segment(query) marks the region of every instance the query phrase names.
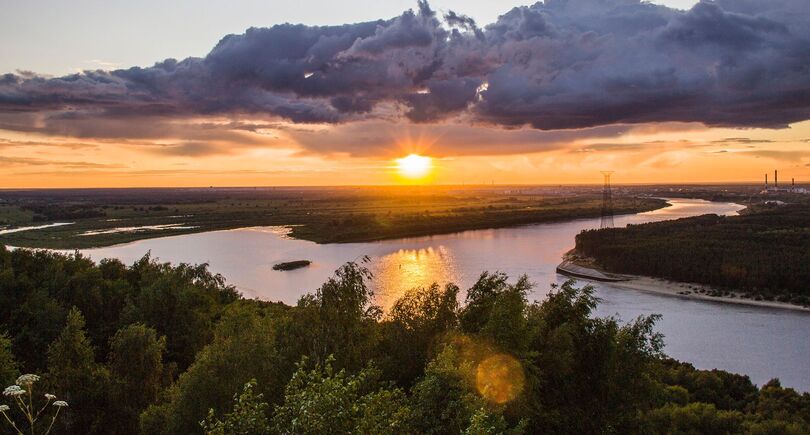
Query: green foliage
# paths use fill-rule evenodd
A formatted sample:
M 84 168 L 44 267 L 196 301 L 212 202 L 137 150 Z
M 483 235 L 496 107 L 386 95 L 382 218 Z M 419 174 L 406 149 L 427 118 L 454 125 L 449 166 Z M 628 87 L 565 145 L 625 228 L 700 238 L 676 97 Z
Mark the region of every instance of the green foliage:
M 54 428 L 58 433 L 179 434 L 274 433 L 445 434 L 524 433 L 810 433 L 810 394 L 797 392 L 772 381 L 759 389 L 746 377 L 716 370 L 706 371 L 664 357 L 662 339 L 654 330 L 656 315 L 627 321 L 593 316 L 598 301 L 591 287 L 578 287 L 571 281 L 553 289 L 541 303 L 528 301 L 531 285 L 524 276 L 511 283 L 503 273 L 484 273 L 466 293 L 465 303 L 459 306 L 459 289 L 452 284 L 413 290 L 399 299 L 384 318 L 366 281 L 372 277 L 361 265 L 350 263 L 339 269 L 315 294 L 303 297 L 295 307 L 239 298 L 234 289 L 201 266 L 159 264 L 147 257 L 129 267 L 115 260 L 94 264 L 83 257 L 0 248 L 0 327 L 9 334 L 0 336 L 0 380 L 14 378 L 18 368 L 46 367 L 45 384 L 72 405 Z
M 661 408 L 651 411 L 648 415 L 651 431 L 660 434 L 736 434 L 742 432 L 744 415 L 737 411 L 718 410 L 714 405 L 696 402 L 683 406 L 668 404 Z
M 166 349 L 166 337 L 158 338 L 155 330 L 142 324 L 133 324 L 119 330 L 111 340 L 108 366 L 111 377 L 111 400 L 118 405 L 117 409 L 118 413 L 109 421 L 115 425 L 115 433 L 134 433 L 138 431 L 140 413 L 157 399 L 158 395 L 167 384 L 168 378 L 163 363 L 163 359 Z M 108 430 L 113 428 L 108 426 Z
M 460 350 L 454 345 L 448 345 L 428 364 L 424 377 L 412 388 L 412 403 L 413 425 L 418 433 L 429 434 L 460 433 L 467 429 L 473 422 L 472 420 L 479 410 L 488 406 L 485 400 L 476 393 L 471 377 L 474 370 L 473 362 L 463 357 Z M 476 428 L 485 422 L 479 422 Z
M 291 375 L 293 368 L 287 368 L 280 357 L 277 336 L 275 311 L 271 308 L 238 303 L 231 305 L 217 326 L 214 340 L 200 352 L 195 361 L 166 393 L 162 401 L 149 407 L 141 418 L 141 431 L 148 434 L 173 433 L 194 433 L 200 431 L 199 422 L 205 419 L 212 408 L 217 416 L 232 408 L 232 395 L 248 382 L 255 378 L 263 396 L 271 404 L 279 402 L 283 396 L 284 386 Z
M 170 361 L 175 361 L 181 369 L 185 369 L 193 361 L 196 354 L 211 338 L 213 331 L 213 323 L 223 306 L 239 298 L 233 288 L 225 286 L 223 277 L 208 273 L 206 265 L 192 266 L 182 264 L 176 267 L 151 261 L 149 257 L 145 256 L 131 267 L 128 277 L 136 282 L 135 291 L 131 298 L 131 302 L 120 315 L 123 321 L 129 323 L 141 322 L 154 328 L 158 333 L 167 337 L 167 356 Z
M 576 248 L 578 252 L 594 258 L 607 269 L 614 272 L 646 275 L 681 281 L 708 284 L 724 289 L 742 290 L 754 297 L 810 305 L 810 292 L 807 285 L 810 277 L 810 204 L 792 204 L 773 209 L 731 217 L 710 215 L 610 229 L 584 231 L 576 237 Z
M 748 377 L 718 370 L 696 370 L 692 365 L 672 360 L 662 361 L 658 375 L 659 379 L 666 384 L 680 386 L 688 391 L 688 397 L 690 401 L 714 404 L 719 409 L 744 411 L 756 401 L 759 393 Z
M 67 323 L 59 336 L 48 348 L 47 356 L 49 369 L 46 378 L 47 384 L 71 405 L 71 413 L 61 420 L 60 430 L 67 433 L 87 434 L 104 432 L 104 408 L 108 399 L 107 394 L 109 382 L 109 374 L 106 368 L 96 363 L 94 357 L 94 351 L 85 331 L 85 320 L 80 311 L 75 307 L 68 312 Z
M 458 287 L 449 283 L 443 290 L 435 284 L 427 288 L 411 290 L 394 303 L 385 321 L 380 324 L 380 342 L 376 352 L 383 372 L 400 385 L 408 387 L 424 373 L 424 369 L 439 341 L 449 332 L 456 329 L 458 321 Z
M 525 352 L 531 335 L 528 330 L 528 321 L 526 316 L 528 307 L 527 295 L 532 286 L 525 275 L 519 278 L 516 284 L 512 285 L 507 283 L 508 277 L 502 273 L 491 274 L 484 272 L 473 286 L 467 291 L 466 304 L 460 315 L 461 331 L 468 333 L 479 334 L 496 342 L 500 347 L 513 352 L 521 354 Z
M 399 390 L 390 390 L 380 386 L 378 380 L 379 372 L 372 368 L 363 369 L 356 375 L 349 375 L 345 369 L 335 372 L 330 357 L 323 366 L 317 364 L 314 369 L 307 371 L 302 363 L 286 387 L 284 402 L 274 410 L 273 425 L 277 433 L 288 434 L 343 434 L 347 433 L 368 434 L 396 434 L 409 432 L 407 424 L 408 414 L 404 394 Z
M 463 435 L 486 435 L 493 434 L 516 435 L 524 433 L 526 429 L 527 423 L 524 419 L 517 427 L 510 428 L 502 415 L 498 414 L 493 414 L 489 412 L 484 408 L 479 408 L 472 417 L 469 426 L 464 430 Z
M 381 309 L 373 303 L 373 292 L 365 282 L 372 276 L 367 269 L 355 263 L 348 263 L 335 271 L 335 276 L 330 278 L 312 295 L 303 296 L 299 301 L 288 322 L 284 323 L 279 336 L 282 347 L 294 350 L 295 362 L 303 355 L 309 358 L 316 364 L 324 364 L 327 357 L 334 358 L 334 365 L 339 368 L 359 369 L 364 366 L 376 343 L 376 327 L 381 316 Z
M 7 326 L 12 338 L 14 353 L 20 358 L 24 371 L 43 371 L 47 365 L 45 352 L 42 351 L 59 335 L 60 325 L 64 324 L 66 309 L 59 304 L 56 300 L 37 288 L 27 295 L 22 303 L 7 317 L 12 319 Z
M 793 421 L 800 424 L 805 428 L 810 427 L 810 395 L 806 394 L 801 395 L 791 388 L 783 388 L 778 380 L 774 379 L 765 384 L 761 389 L 755 407 L 756 414 L 764 418 L 785 421 Z
M 18 364 L 13 355 L 11 349 L 11 340 L 4 334 L 0 332 L 0 386 L 6 386 L 12 384 L 19 374 Z
M 777 380 L 772 380 L 758 390 L 747 377 L 716 370 L 706 371 L 695 370 L 691 365 L 666 359 L 657 371 L 659 380 L 669 384 L 666 388 L 668 396 L 662 407 L 651 411 L 648 416 L 654 427 L 668 427 L 677 433 L 705 433 L 700 431 L 718 427 L 753 434 L 797 434 L 810 433 L 810 393 L 800 394 L 789 388 L 783 388 Z M 674 390 L 677 397 L 673 399 L 670 395 Z
M 362 413 L 355 421 L 355 433 L 369 435 L 393 435 L 407 432 L 411 430 L 411 416 L 407 398 L 403 390 L 392 388 L 381 388 L 362 397 L 359 402 L 359 408 Z
M 270 407 L 263 400 L 263 394 L 255 394 L 256 380 L 254 379 L 244 385 L 242 393 L 234 396 L 233 411 L 224 415 L 223 419 L 216 419 L 214 410 L 210 409 L 205 421 L 200 423 L 206 435 L 265 435 L 270 434 L 271 427 L 265 411 Z

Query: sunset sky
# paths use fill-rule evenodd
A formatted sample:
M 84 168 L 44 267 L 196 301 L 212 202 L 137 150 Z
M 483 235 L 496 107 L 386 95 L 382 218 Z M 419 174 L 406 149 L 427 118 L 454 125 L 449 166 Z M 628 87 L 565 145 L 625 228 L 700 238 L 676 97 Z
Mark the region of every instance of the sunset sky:
M 777 168 L 782 180 L 810 181 L 810 11 L 805 0 L 718 0 L 713 2 L 609 0 L 551 0 L 531 6 L 479 0 L 442 0 L 426 4 L 409 1 L 183 1 L 179 2 L 35 1 L 6 4 L 0 19 L 0 188 L 27 187 L 228 186 L 436 183 L 561 184 L 599 182 L 599 170 L 614 169 L 616 183 L 758 181 Z M 399 159 L 412 154 L 432 157 L 427 175 L 409 178 Z

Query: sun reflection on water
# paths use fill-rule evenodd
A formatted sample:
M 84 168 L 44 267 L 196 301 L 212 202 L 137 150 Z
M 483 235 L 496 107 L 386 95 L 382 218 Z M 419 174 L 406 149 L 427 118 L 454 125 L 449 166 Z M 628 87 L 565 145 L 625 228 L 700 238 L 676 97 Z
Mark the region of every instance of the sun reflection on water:
M 387 311 L 393 304 L 397 300 L 409 290 L 418 287 L 427 287 L 434 283 L 441 285 L 451 282 L 458 282 L 455 260 L 450 249 L 440 245 L 436 247 L 429 247 L 421 249 L 402 249 L 375 259 L 374 264 L 371 269 L 375 277 L 373 283 L 384 284 L 384 288 L 375 288 L 376 303 Z

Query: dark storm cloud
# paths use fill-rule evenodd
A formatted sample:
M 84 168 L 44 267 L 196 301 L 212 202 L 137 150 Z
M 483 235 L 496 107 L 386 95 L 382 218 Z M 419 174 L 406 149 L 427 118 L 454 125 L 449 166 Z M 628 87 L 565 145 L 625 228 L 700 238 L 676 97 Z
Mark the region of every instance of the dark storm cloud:
M 80 136 L 107 137 L 131 135 L 135 125 L 131 120 L 168 119 L 209 116 L 282 118 L 297 123 L 347 123 L 360 119 L 405 117 L 413 122 L 433 122 L 459 115 L 478 123 L 552 130 L 651 122 L 698 122 L 714 126 L 780 127 L 810 118 L 810 14 L 805 0 L 705 0 L 686 12 L 634 0 L 550 0 L 512 9 L 484 28 L 465 16 L 451 12 L 439 18 L 425 2 L 395 18 L 363 23 L 323 27 L 285 24 L 224 37 L 205 58 L 169 59 L 147 68 L 93 71 L 53 78 L 24 73 L 0 75 L 0 128 Z

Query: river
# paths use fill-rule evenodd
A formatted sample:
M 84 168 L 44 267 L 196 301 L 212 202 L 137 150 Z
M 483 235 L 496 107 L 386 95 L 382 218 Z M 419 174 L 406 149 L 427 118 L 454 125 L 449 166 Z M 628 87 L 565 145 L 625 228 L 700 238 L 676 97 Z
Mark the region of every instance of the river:
M 162 261 L 209 264 L 212 271 L 223 275 L 246 296 L 292 304 L 302 295 L 316 289 L 343 263 L 369 256 L 377 302 L 386 308 L 407 289 L 432 283 L 454 282 L 465 288 L 472 284 L 483 271 L 502 271 L 514 279 L 525 273 L 535 284 L 534 299 L 543 299 L 552 283 L 562 283 L 565 279 L 554 271 L 562 255 L 573 247 L 575 235 L 583 230 L 599 227 L 600 219 L 582 219 L 572 221 L 365 243 L 321 244 L 286 237 L 284 228 L 264 227 L 202 233 L 144 240 L 117 246 L 84 250 L 94 260 L 112 256 L 130 264 L 148 252 Z M 663 314 L 656 328 L 665 335 L 665 353 L 677 359 L 690 362 L 702 370 L 716 368 L 749 375 L 758 386 L 778 376 L 784 385 L 810 392 L 810 340 L 805 339 L 810 327 L 810 314 L 786 310 L 699 301 L 616 288 L 607 283 L 596 283 L 597 295 L 602 301 L 597 310 L 599 316 L 616 315 L 625 320 L 653 313 Z M 742 207 L 736 204 L 687 199 L 671 199 L 669 207 L 650 212 L 615 217 L 616 226 L 672 219 L 710 213 L 734 216 Z M 271 270 L 275 263 L 302 259 L 311 260 L 311 267 L 286 272 Z

